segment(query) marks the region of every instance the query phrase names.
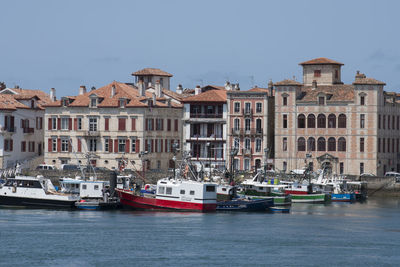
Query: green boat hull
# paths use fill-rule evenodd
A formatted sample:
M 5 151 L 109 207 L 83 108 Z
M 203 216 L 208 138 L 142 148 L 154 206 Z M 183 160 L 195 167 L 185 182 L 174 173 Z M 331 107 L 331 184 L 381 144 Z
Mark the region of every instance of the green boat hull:
M 291 205 L 292 202 L 291 197 L 290 195 L 281 195 L 279 196 L 275 195 L 269 196 L 261 195 L 263 196 L 249 195 L 241 195 L 241 196 L 252 199 L 258 199 L 273 198 L 274 202 L 274 206 L 286 206 Z
M 330 195 L 322 193 L 323 194 L 291 194 L 292 202 L 295 203 L 325 203 L 329 201 L 330 199 Z

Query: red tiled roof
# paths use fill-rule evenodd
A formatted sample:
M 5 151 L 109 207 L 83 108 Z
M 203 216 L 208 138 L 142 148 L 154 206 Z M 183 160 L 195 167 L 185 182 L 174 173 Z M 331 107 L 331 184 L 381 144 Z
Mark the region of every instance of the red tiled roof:
M 9 88 L 9 90 L 11 90 L 17 94 L 6 94 L 11 96 L 16 100 L 28 100 L 34 98 L 38 99 L 37 100 L 38 108 L 43 109 L 43 105 L 44 105 L 51 102 L 50 96 L 46 93 L 40 90 L 35 90 L 16 88 Z M 3 95 L 7 95 L 5 94 L 0 94 Z M 24 106 L 26 105 L 21 104 Z
M 330 64 L 337 65 L 344 65 L 344 64 L 327 58 L 321 57 L 322 58 L 317 58 L 307 61 L 298 64 L 301 65 L 332 65 Z
M 368 78 L 364 77 L 366 78 L 356 78 L 354 82 L 352 83 L 356 85 L 357 84 L 361 85 L 364 84 L 382 85 L 386 85 L 387 84 L 383 82 L 375 79 L 373 78 Z
M 0 94 L 0 110 L 15 110 L 19 108 L 25 109 L 29 109 L 29 107 L 21 103 L 14 98 L 14 95 L 10 94 Z
M 318 96 L 322 93 L 327 96 L 327 102 L 346 101 L 354 101 L 354 85 L 338 84 L 335 85 L 320 85 L 315 89 L 312 88 L 312 86 L 305 86 L 301 88 L 301 93 L 297 100 L 301 102 L 312 102 L 318 100 Z
M 152 75 L 159 76 L 163 76 L 172 77 L 173 75 L 164 71 L 160 69 L 154 68 L 144 68 L 144 69 L 137 71 L 131 74 L 134 76 L 148 76 Z
M 186 103 L 189 102 L 226 102 L 227 98 L 227 91 L 225 90 L 210 90 L 203 93 L 201 93 L 197 95 L 187 97 L 182 100 L 182 102 Z
M 269 90 L 270 89 L 266 88 L 255 87 L 247 91 L 256 92 L 267 92 L 268 94 Z

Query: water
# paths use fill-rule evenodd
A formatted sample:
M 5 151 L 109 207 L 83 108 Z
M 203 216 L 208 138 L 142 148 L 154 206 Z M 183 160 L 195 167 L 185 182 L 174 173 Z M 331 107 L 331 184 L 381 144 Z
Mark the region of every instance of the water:
M 245 213 L 219 213 L 207 214 L 195 213 L 141 212 L 124 210 L 108 212 L 84 211 L 59 211 L 39 209 L 0 209 L 0 266 L 211 266 L 264 266 L 268 265 L 285 266 L 349 266 L 398 266 L 400 261 L 400 199 L 370 199 L 365 203 L 337 203 L 326 205 L 294 204 L 291 214 Z

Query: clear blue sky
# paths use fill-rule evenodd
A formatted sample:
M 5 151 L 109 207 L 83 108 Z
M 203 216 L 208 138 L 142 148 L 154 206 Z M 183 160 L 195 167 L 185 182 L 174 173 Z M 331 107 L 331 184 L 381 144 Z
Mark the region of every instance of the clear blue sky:
M 193 88 L 197 85 L 215 84 L 222 85 L 228 79 L 232 82 L 239 82 L 242 90 L 248 90 L 251 85 L 266 86 L 269 79 L 278 81 L 295 76 L 301 82 L 301 69 L 297 63 L 317 57 L 327 57 L 344 63 L 342 74 L 344 83 L 351 83 L 357 70 L 387 83 L 386 91 L 400 91 L 400 15 L 400 1 L 209 1 L 37 1 L 15 1 L 1 0 L 0 5 L 0 81 L 4 81 L 10 87 L 17 85 L 23 88 L 41 89 L 47 92 L 54 86 L 57 90 L 57 97 L 77 94 L 80 85 L 100 87 L 114 80 L 125 82 L 133 81 L 131 73 L 145 67 L 157 67 L 173 74 L 172 83 L 173 89 L 180 83 L 185 87 Z

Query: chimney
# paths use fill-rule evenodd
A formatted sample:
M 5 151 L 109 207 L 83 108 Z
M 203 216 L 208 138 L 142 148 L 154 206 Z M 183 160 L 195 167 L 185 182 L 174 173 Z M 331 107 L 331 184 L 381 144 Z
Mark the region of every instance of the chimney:
M 159 80 L 157 80 L 155 86 L 155 92 L 157 97 L 161 97 L 163 96 L 161 84 L 160 84 Z
M 238 83 L 234 85 L 234 90 L 239 91 L 240 91 L 239 83 Z
M 229 81 L 226 81 L 225 85 L 225 89 L 228 90 L 232 90 L 232 87 Z
M 153 92 L 152 97 L 153 104 L 155 107 L 156 103 L 156 94 L 154 93 Z
M 366 78 L 366 75 L 362 73 L 359 72 L 361 71 L 357 71 L 356 74 L 355 78 L 356 80 L 359 79 Z
M 6 84 L 4 82 L 0 82 L 0 90 L 2 90 L 6 88 Z
M 273 83 L 271 79 L 270 80 L 268 83 L 268 87 L 270 97 L 271 96 L 273 96 Z
M 114 97 L 116 94 L 116 90 L 115 85 L 112 85 L 111 92 L 111 97 Z
M 317 81 L 315 80 L 313 80 L 312 85 L 312 90 L 318 89 L 317 88 Z
M 82 95 L 86 93 L 86 87 L 83 85 L 81 85 L 79 89 L 79 95 Z
M 138 89 L 140 96 L 145 96 L 146 89 L 145 91 L 145 89 L 143 80 L 139 80 L 138 85 Z
M 176 89 L 176 93 L 181 94 L 183 93 L 183 88 L 181 84 L 180 83 Z
M 195 89 L 195 95 L 197 95 L 201 93 L 201 89 L 199 85 L 197 85 Z
M 56 101 L 56 92 L 55 88 L 51 88 L 50 91 L 50 98 L 52 101 Z
M 91 87 L 91 91 L 96 90 L 96 88 L 97 87 L 93 86 Z
M 168 107 L 171 107 L 171 99 L 169 99 L 171 98 L 167 99 L 167 103 Z

